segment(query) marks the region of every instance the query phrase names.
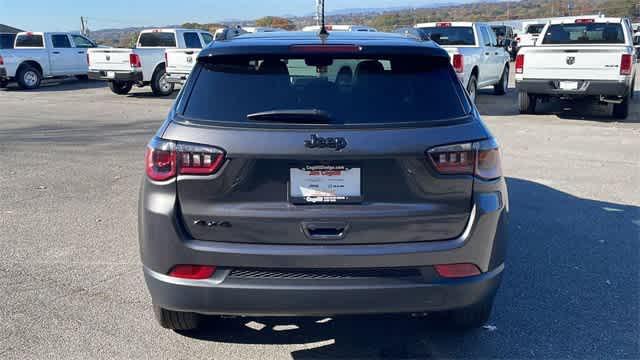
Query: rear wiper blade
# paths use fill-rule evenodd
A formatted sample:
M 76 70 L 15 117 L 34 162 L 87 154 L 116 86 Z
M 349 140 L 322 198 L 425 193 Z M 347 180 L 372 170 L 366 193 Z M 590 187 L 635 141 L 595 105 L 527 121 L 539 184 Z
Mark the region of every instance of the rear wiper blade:
M 304 123 L 316 124 L 331 123 L 332 121 L 330 114 L 324 111 L 315 109 L 292 109 L 290 110 L 275 110 L 255 113 L 247 115 L 247 119 L 253 121 L 264 121 L 288 123 L 295 123 L 306 124 Z

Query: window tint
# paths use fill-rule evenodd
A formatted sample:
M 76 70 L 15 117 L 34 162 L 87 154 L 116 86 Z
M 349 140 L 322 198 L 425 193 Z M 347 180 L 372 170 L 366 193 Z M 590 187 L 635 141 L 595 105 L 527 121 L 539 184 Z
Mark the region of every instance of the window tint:
M 472 27 L 424 27 L 426 28 L 421 28 L 431 39 L 440 45 L 475 45 L 475 41 L 474 32 Z
M 209 43 L 213 42 L 213 36 L 207 33 L 201 33 L 202 38 L 205 44 L 206 45 L 211 44 Z
M 543 29 L 545 25 L 543 24 L 536 24 L 532 25 L 528 25 L 526 33 L 529 34 L 539 34 Z
M 43 39 L 43 35 L 27 34 L 21 34 L 23 35 L 18 35 L 16 39 L 16 47 L 44 47 Z
M 15 36 L 14 34 L 0 34 L 0 49 L 9 49 L 13 48 L 14 44 Z
M 139 41 L 139 47 L 176 47 L 176 41 L 175 34 L 170 32 L 150 32 L 141 34 Z
M 186 48 L 202 48 L 202 45 L 199 37 L 197 33 L 195 32 L 188 32 L 183 34 Z
M 470 108 L 461 85 L 446 58 L 402 57 L 384 57 L 372 59 L 349 59 L 339 58 L 329 59 L 330 65 L 325 66 L 328 59 L 311 57 L 303 58 L 282 58 L 217 57 L 203 63 L 199 62 L 192 76 L 193 86 L 184 113 L 186 117 L 203 120 L 247 124 L 256 122 L 247 120 L 247 115 L 266 111 L 281 110 L 319 110 L 329 113 L 333 124 L 378 124 L 424 122 L 461 117 L 469 112 Z M 252 94 L 249 102 L 244 94 Z
M 84 37 L 79 35 L 71 35 L 76 47 L 79 48 L 92 48 L 97 47 L 91 41 Z
M 551 25 L 544 36 L 543 44 L 606 44 L 604 43 L 624 44 L 625 40 L 622 26 L 620 24 L 600 23 L 591 23 L 587 24 L 567 24 Z
M 51 37 L 53 48 L 72 48 L 71 43 L 67 35 L 52 35 Z
M 486 27 L 481 27 L 482 41 L 483 45 L 488 47 L 493 46 L 492 39 L 489 32 Z

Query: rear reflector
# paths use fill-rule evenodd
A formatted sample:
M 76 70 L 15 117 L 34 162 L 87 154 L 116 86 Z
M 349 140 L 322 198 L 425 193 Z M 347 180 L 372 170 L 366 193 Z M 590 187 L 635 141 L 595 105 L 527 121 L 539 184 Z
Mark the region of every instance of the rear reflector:
M 595 19 L 577 19 L 576 18 L 575 23 L 580 24 L 582 24 L 595 23 Z
M 524 54 L 519 54 L 516 56 L 515 69 L 516 74 L 523 74 L 524 68 L 524 63 L 525 57 L 524 59 Z
M 216 268 L 215 266 L 193 265 L 177 265 L 170 271 L 169 276 L 177 278 L 195 280 L 202 280 L 210 278 L 215 272 Z
M 324 53 L 356 53 L 361 51 L 362 47 L 355 45 L 347 45 L 349 44 L 341 45 L 338 44 L 334 45 L 294 45 L 289 48 L 293 52 L 313 54 Z
M 185 143 L 177 143 L 155 138 L 147 146 L 145 159 L 147 176 L 152 180 L 157 181 L 165 181 L 175 177 L 177 174 L 188 175 L 211 175 L 217 172 L 224 165 L 225 153 L 221 150 L 210 146 Z
M 501 156 L 498 143 L 493 139 L 487 140 L 475 143 L 466 143 L 443 146 L 431 149 L 427 152 L 430 160 L 438 173 L 445 175 L 474 175 L 479 178 L 486 180 L 492 180 L 502 177 Z
M 480 270 L 476 265 L 468 263 L 464 263 L 460 264 L 454 264 L 438 265 L 434 265 L 435 269 L 439 275 L 444 278 L 461 278 L 480 275 Z
M 452 24 L 449 22 L 439 22 L 441 23 L 437 23 L 436 26 L 437 27 L 441 28 L 446 27 L 451 27 Z
M 632 55 L 628 54 L 623 54 L 621 59 L 620 70 L 620 75 L 631 75 L 632 73 Z
M 452 61 L 454 69 L 457 73 L 463 73 L 464 71 L 464 56 L 461 54 L 454 54 L 453 57 Z
M 140 56 L 137 54 L 130 54 L 129 57 L 129 59 L 131 67 L 136 68 L 141 68 L 142 66 Z

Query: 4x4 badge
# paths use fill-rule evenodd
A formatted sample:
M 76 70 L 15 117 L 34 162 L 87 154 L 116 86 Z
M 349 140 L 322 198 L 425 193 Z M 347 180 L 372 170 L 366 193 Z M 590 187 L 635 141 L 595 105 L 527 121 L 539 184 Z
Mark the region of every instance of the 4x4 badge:
M 333 137 L 325 138 L 315 135 L 311 135 L 310 140 L 304 140 L 305 147 L 312 149 L 319 148 L 327 148 L 334 149 L 337 151 L 344 149 L 347 145 L 347 140 L 341 137 Z

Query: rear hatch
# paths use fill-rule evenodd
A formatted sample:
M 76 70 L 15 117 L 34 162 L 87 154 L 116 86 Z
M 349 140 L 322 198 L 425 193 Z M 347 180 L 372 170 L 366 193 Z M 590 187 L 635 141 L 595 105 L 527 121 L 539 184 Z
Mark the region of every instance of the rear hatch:
M 134 51 L 130 49 L 106 48 L 96 48 L 88 50 L 89 62 L 89 70 L 108 71 L 131 71 L 130 56 Z
M 372 244 L 445 240 L 456 238 L 464 231 L 472 210 L 473 177 L 469 175 L 441 175 L 425 151 L 441 145 L 470 142 L 488 137 L 484 126 L 468 114 L 473 111 L 445 55 L 435 58 L 416 57 L 338 58 L 309 56 L 303 58 L 279 57 L 269 59 L 219 56 L 197 65 L 185 89 L 184 97 L 189 99 L 177 109 L 180 114 L 164 133 L 163 138 L 176 141 L 186 150 L 177 156 L 182 163 L 213 164 L 224 152 L 224 160 L 213 175 L 179 175 L 177 185 L 180 211 L 185 228 L 195 239 L 209 241 L 272 244 Z M 183 143 L 205 144 L 205 148 L 190 146 Z M 448 160 L 465 162 L 462 155 Z M 244 94 L 252 94 L 249 102 Z
M 189 74 L 193 68 L 196 62 L 199 53 L 201 49 L 167 49 L 165 53 L 166 55 L 166 70 L 168 74 Z
M 525 53 L 525 66 L 524 77 L 534 79 L 555 79 L 559 78 L 571 80 L 614 80 L 620 76 L 620 67 L 623 54 L 632 54 L 631 48 L 626 46 L 623 30 L 621 24 L 601 23 L 572 23 L 564 24 L 550 25 L 537 47 Z

